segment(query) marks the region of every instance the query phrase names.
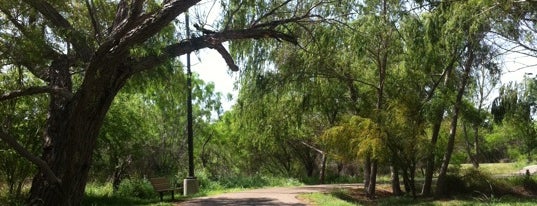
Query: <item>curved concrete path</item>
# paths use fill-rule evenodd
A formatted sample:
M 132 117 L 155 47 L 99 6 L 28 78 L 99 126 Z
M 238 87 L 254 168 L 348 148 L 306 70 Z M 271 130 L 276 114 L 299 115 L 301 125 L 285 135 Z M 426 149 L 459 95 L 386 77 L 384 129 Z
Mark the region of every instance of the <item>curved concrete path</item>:
M 197 198 L 177 204 L 180 206 L 218 206 L 222 205 L 226 206 L 236 205 L 247 206 L 245 205 L 266 206 L 274 206 L 278 205 L 289 206 L 307 206 L 308 204 L 297 199 L 298 194 L 321 192 L 327 192 L 334 189 L 343 188 L 355 188 L 359 186 L 356 184 L 338 184 L 336 185 L 318 185 L 295 187 L 264 188 L 232 193 L 227 193 L 214 196 Z

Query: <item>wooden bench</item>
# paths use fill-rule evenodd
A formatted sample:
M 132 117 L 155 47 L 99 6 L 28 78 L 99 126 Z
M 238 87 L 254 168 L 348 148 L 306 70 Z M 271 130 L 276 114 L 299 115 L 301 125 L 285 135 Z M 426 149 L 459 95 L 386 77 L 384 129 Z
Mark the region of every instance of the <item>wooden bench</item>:
M 163 193 L 166 192 L 170 191 L 172 196 L 172 202 L 174 199 L 174 191 L 183 189 L 181 188 L 183 187 L 174 187 L 172 184 L 171 185 L 169 180 L 163 177 L 157 177 L 153 178 L 150 178 L 149 180 L 154 189 L 160 194 L 160 200 L 163 201 Z

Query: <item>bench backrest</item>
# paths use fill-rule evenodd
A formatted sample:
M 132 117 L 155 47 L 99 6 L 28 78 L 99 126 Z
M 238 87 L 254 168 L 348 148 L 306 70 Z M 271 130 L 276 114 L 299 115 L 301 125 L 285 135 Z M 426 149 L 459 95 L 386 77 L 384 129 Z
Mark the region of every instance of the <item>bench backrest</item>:
M 170 181 L 163 177 L 158 177 L 156 178 L 149 178 L 150 182 L 154 188 L 157 192 L 163 191 L 167 191 L 171 189 L 173 189 L 171 183 L 170 185 Z

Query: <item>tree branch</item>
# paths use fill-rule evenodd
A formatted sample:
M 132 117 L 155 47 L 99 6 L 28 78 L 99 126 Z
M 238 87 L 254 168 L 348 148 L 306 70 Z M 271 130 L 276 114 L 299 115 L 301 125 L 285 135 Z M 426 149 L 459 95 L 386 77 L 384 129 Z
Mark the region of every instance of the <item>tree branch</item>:
M 0 97 L 0 101 L 3 101 L 13 99 L 24 96 L 28 96 L 33 95 L 47 93 L 59 95 L 69 98 L 72 98 L 73 94 L 69 91 L 67 89 L 56 87 L 45 86 L 41 87 L 32 87 L 21 90 L 15 90 L 1 95 Z
M 92 51 L 81 32 L 75 30 L 72 26 L 52 5 L 45 1 L 41 0 L 23 0 L 28 4 L 38 11 L 57 28 L 67 30 L 59 33 L 65 35 L 66 41 L 72 44 L 80 58 L 85 61 L 89 61 L 92 55 Z
M 164 48 L 164 51 L 159 55 L 150 56 L 136 60 L 131 61 L 136 72 L 149 69 L 155 66 L 163 63 L 171 58 L 177 57 L 191 52 L 205 48 L 210 48 L 217 49 L 218 45 L 231 40 L 258 39 L 274 39 L 286 41 L 294 44 L 298 44 L 297 38 L 289 34 L 283 33 L 273 29 L 249 28 L 248 29 L 232 30 L 223 31 L 212 34 L 208 34 L 198 37 L 193 38 L 189 40 L 185 40 L 175 44 L 170 45 Z M 227 64 L 233 69 L 234 66 Z
M 314 150 L 323 155 L 324 155 L 326 154 L 327 153 L 309 144 L 304 141 L 300 141 L 302 144 Z
M 232 57 L 222 44 L 218 44 L 213 47 L 213 48 L 220 53 L 222 57 L 223 57 L 227 64 L 233 72 L 234 71 L 238 71 L 239 69 L 239 68 L 235 63 Z
M 85 4 L 87 8 L 90 18 L 94 32 L 94 34 L 95 38 L 99 41 L 102 37 L 101 29 L 96 17 L 96 12 L 93 0 L 91 3 L 89 0 L 85 0 Z
M 61 179 L 58 178 L 51 169 L 46 162 L 32 154 L 21 145 L 17 142 L 17 140 L 2 130 L 0 130 L 0 139 L 6 143 L 20 155 L 28 160 L 40 168 L 40 169 L 49 181 L 54 184 L 61 184 Z
M 255 25 L 261 21 L 262 20 L 273 14 L 282 7 L 286 5 L 293 0 L 288 0 L 279 5 L 274 8 L 256 20 L 250 25 Z
M 202 1 L 200 0 L 173 0 L 163 5 L 163 8 L 148 16 L 144 14 L 135 20 L 142 22 L 134 24 L 129 23 L 125 24 L 125 27 L 118 28 L 116 32 L 113 32 L 114 35 L 108 41 L 102 49 L 111 50 L 115 53 L 121 54 L 133 45 L 141 43 L 153 36 L 165 27 L 179 15 L 187 11 L 191 7 Z M 131 29 L 129 25 L 134 25 L 134 28 Z M 115 43 L 118 38 L 119 37 L 119 43 Z M 126 31 L 126 34 L 122 34 Z

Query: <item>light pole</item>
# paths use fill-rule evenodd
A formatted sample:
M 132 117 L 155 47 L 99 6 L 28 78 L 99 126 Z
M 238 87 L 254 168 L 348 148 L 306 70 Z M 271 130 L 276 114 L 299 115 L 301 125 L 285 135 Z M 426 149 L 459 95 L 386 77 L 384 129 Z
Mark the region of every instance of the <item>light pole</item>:
M 192 112 L 193 114 L 192 107 L 192 78 L 190 58 L 190 51 L 187 54 L 187 88 L 188 92 L 187 107 L 187 132 L 188 154 L 188 178 L 184 179 L 183 190 L 184 195 L 189 195 L 197 193 L 199 188 L 199 185 L 195 176 L 194 171 L 193 136 L 193 121 Z M 188 10 L 185 14 L 186 30 L 187 40 L 191 39 L 190 38 L 189 17 Z

